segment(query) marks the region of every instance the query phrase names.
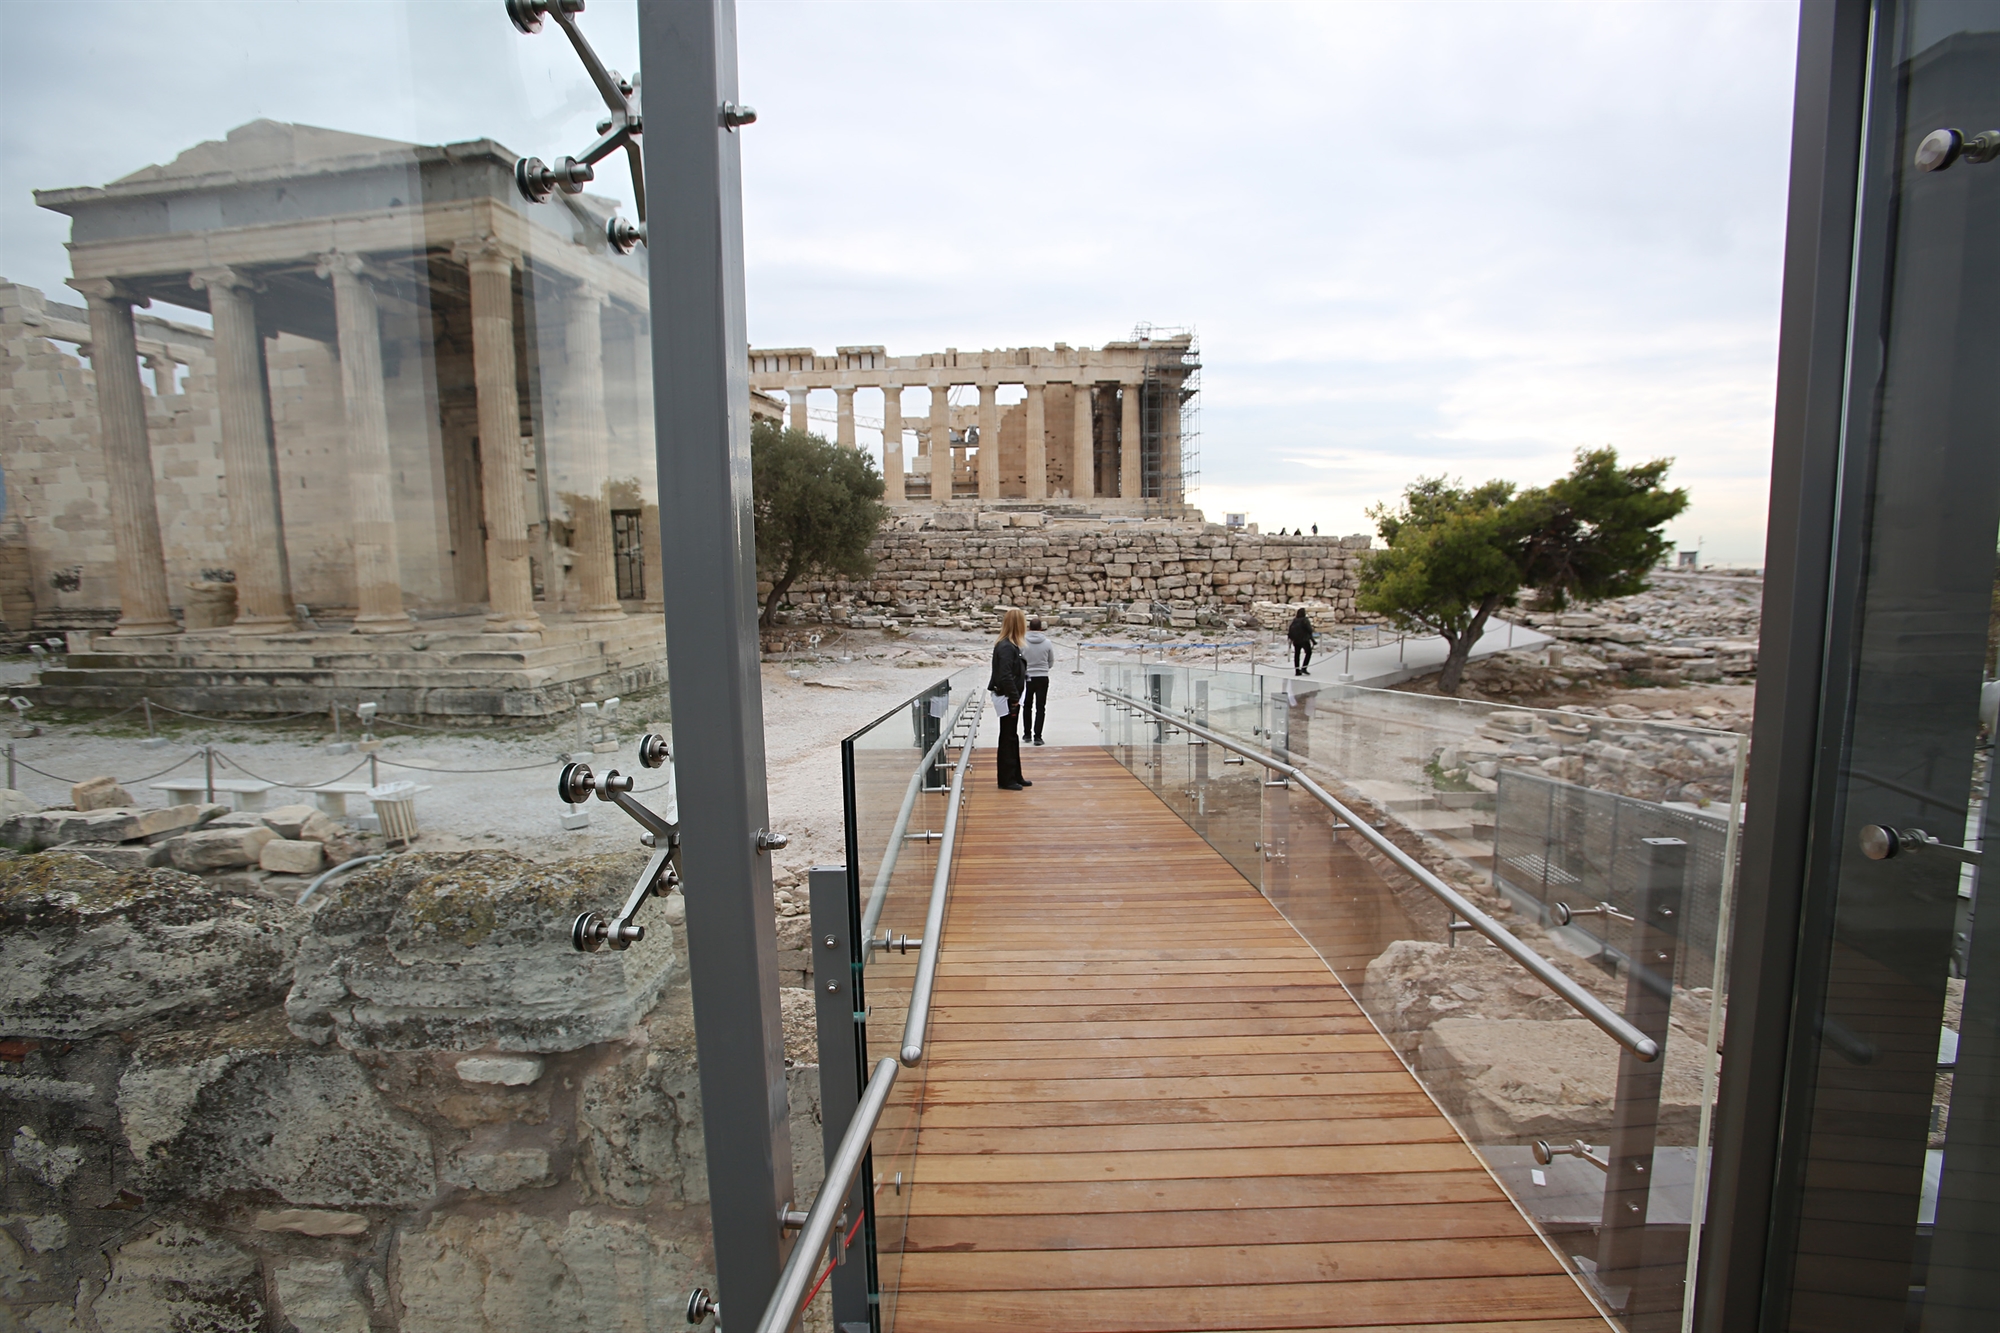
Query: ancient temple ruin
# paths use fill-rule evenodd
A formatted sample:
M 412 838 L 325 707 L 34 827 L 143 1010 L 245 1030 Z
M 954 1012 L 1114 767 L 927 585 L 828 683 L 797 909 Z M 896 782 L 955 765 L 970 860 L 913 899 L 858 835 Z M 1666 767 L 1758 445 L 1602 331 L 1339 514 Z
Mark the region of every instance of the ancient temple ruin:
M 656 606 L 660 594 L 644 254 L 620 255 L 603 236 L 610 202 L 569 194 L 557 208 L 527 206 L 513 186 L 514 153 L 490 141 L 424 146 L 259 120 L 104 186 L 37 191 L 37 203 L 73 218 L 70 255 L 81 308 L 22 287 L 0 287 L 8 525 L 26 557 L 5 613 L 41 628 L 109 629 L 42 682 L 54 702 L 122 703 L 139 689 L 213 709 L 298 710 L 359 693 L 396 712 L 536 714 L 565 706 L 577 690 L 630 688 L 649 679 L 663 656 Z M 138 312 L 151 305 L 207 311 L 211 328 Z
M 1096 512 L 1182 517 L 1198 478 L 1199 351 L 1191 332 L 1139 326 L 1132 339 L 1096 347 L 1029 347 L 891 356 L 883 346 L 842 346 L 826 357 L 809 348 L 751 348 L 750 367 L 752 388 L 788 396 L 790 425 L 810 429 L 809 394 L 827 388 L 836 395 L 835 438 L 840 445 L 856 446 L 857 391 L 880 393 L 883 458 L 888 502 L 898 506 L 1017 500 L 1054 501 Z M 928 389 L 928 415 L 905 418 L 904 390 Z M 953 388 L 975 391 L 978 403 L 952 404 Z M 1019 388 L 1021 400 L 1002 406 L 1001 390 Z

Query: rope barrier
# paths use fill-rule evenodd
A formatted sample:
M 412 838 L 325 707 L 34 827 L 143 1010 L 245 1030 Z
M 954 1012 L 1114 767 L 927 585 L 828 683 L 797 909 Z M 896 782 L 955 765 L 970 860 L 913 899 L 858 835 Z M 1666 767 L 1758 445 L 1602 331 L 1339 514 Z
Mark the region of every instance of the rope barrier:
M 201 757 L 201 751 L 197 750 L 175 764 L 151 774 L 130 778 L 113 778 L 120 785 L 144 783 L 170 773 Z M 36 767 L 17 757 L 12 761 L 16 767 L 35 773 L 46 778 L 72 786 L 83 780 L 56 775 Z
M 340 781 L 367 766 L 370 759 L 364 758 L 349 769 L 338 775 L 318 782 L 308 783 L 291 780 L 276 780 L 251 770 L 236 759 L 218 751 L 215 756 L 219 762 L 258 781 L 268 782 L 276 786 L 308 791 Z
M 566 762 L 562 760 L 547 760 L 525 765 L 495 768 L 463 770 L 427 767 L 377 757 L 380 765 L 428 773 L 475 775 L 527 771 L 546 767 L 552 764 Z

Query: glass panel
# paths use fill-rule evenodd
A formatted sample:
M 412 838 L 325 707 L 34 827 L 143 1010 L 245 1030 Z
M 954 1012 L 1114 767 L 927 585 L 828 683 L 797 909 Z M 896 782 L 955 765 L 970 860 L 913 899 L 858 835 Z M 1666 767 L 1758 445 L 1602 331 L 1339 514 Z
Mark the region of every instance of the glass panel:
M 929 687 L 843 742 L 843 772 L 856 947 L 855 967 L 861 975 L 863 1076 L 882 1058 L 898 1055 L 936 873 L 951 780 L 968 709 L 989 668 L 983 664 L 963 669 Z M 872 1278 L 884 1329 L 893 1325 L 907 1221 L 915 1193 L 918 1110 L 922 1104 L 926 1065 L 901 1073 L 870 1147 L 874 1200 L 870 1221 L 875 1266 Z M 959 829 L 965 829 L 966 810 L 961 809 Z
M 1988 0 L 1924 0 L 1878 7 L 1863 202 L 1839 553 L 1841 615 L 1829 631 L 1828 768 L 1818 776 L 1814 874 L 1808 889 L 1787 1127 L 1773 1272 L 1777 1318 L 1793 1329 L 1985 1331 L 1999 1325 L 2000 1127 L 2000 937 L 1975 922 L 1989 805 L 1995 698 L 1996 533 L 2000 533 L 2000 380 L 2000 162 L 2000 5 Z M 1925 832 L 1938 846 L 1905 836 L 1895 854 L 1869 827 Z
M 1540 711 L 1251 673 L 1116 663 L 1101 668 L 1104 691 L 1143 701 L 1304 771 L 1350 810 L 1665 1048 L 1659 1062 L 1643 1063 L 1447 909 L 1444 903 L 1299 785 L 1200 736 L 1105 699 L 1100 716 L 1107 747 L 1253 882 L 1317 950 L 1600 1305 L 1631 1330 L 1679 1329 L 1707 1151 L 1720 1008 L 1714 1002 L 1732 892 L 1746 737 L 1650 720 L 1628 706 Z M 1610 1192 L 1604 1163 L 1631 1183 Z M 1373 648 L 1364 626 L 1355 647 Z
M 666 803 L 665 773 L 638 771 L 632 745 L 643 726 L 667 723 L 645 254 L 610 247 L 606 220 L 634 202 L 617 155 L 579 192 L 531 204 L 516 187 L 516 156 L 581 152 L 606 108 L 562 32 L 517 33 L 498 0 L 470 4 L 8 7 L 0 85 L 12 131 L 0 301 L 0 437 L 8 623 L 50 649 L 31 684 L 40 734 L 15 740 L 8 777 L 40 809 L 71 803 L 70 780 L 117 773 L 86 857 L 31 829 L 32 852 L 0 861 L 0 903 L 90 902 L 47 929 L 0 923 L 11 961 L 48 980 L 48 1013 L 8 1012 L 0 1054 L 7 1328 L 660 1327 L 713 1272 L 699 1085 L 678 897 L 653 899 L 634 947 L 579 955 L 568 937 L 579 912 L 616 913 L 647 861 L 633 824 L 607 803 L 580 819 L 554 798 L 561 751 L 637 774 L 639 800 Z M 635 10 L 614 0 L 578 18 L 608 64 L 635 69 Z M 303 893 L 325 867 L 393 846 L 404 855 Z M 87 67 L 101 94 L 79 99 L 70 76 Z

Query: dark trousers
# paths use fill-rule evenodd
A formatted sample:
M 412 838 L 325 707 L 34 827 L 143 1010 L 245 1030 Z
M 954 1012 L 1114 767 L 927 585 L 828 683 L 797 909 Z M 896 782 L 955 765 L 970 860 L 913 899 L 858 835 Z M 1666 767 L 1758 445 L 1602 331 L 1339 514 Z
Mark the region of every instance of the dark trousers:
M 1026 683 L 1026 692 L 1022 701 L 1021 734 L 1023 740 L 1041 741 L 1046 718 L 1049 677 L 1039 677 L 1029 677 Z
M 1020 783 L 1023 778 L 1020 757 L 1019 732 L 1020 712 L 1014 707 L 1000 721 L 1001 728 L 996 763 L 998 786 L 1005 787 Z
M 1309 666 L 1312 659 L 1313 649 L 1311 644 L 1295 644 L 1293 645 L 1294 655 L 1294 666 L 1295 674 L 1304 672 Z

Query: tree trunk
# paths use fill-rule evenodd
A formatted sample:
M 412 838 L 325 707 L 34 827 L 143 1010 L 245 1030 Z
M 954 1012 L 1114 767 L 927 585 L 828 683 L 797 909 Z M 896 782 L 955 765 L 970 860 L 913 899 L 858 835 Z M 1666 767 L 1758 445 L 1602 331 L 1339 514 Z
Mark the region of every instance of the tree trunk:
M 784 572 L 774 580 L 772 588 L 768 595 L 759 620 L 760 628 L 768 630 L 773 627 L 775 612 L 780 602 L 799 576 L 800 571 L 796 568 L 788 566 Z
M 1479 610 L 1462 634 L 1456 638 L 1444 633 L 1449 649 L 1447 658 L 1440 673 L 1438 687 L 1441 694 L 1454 697 L 1459 690 L 1471 650 L 1483 636 L 1484 630 L 1499 602 L 1496 596 L 1483 600 Z

